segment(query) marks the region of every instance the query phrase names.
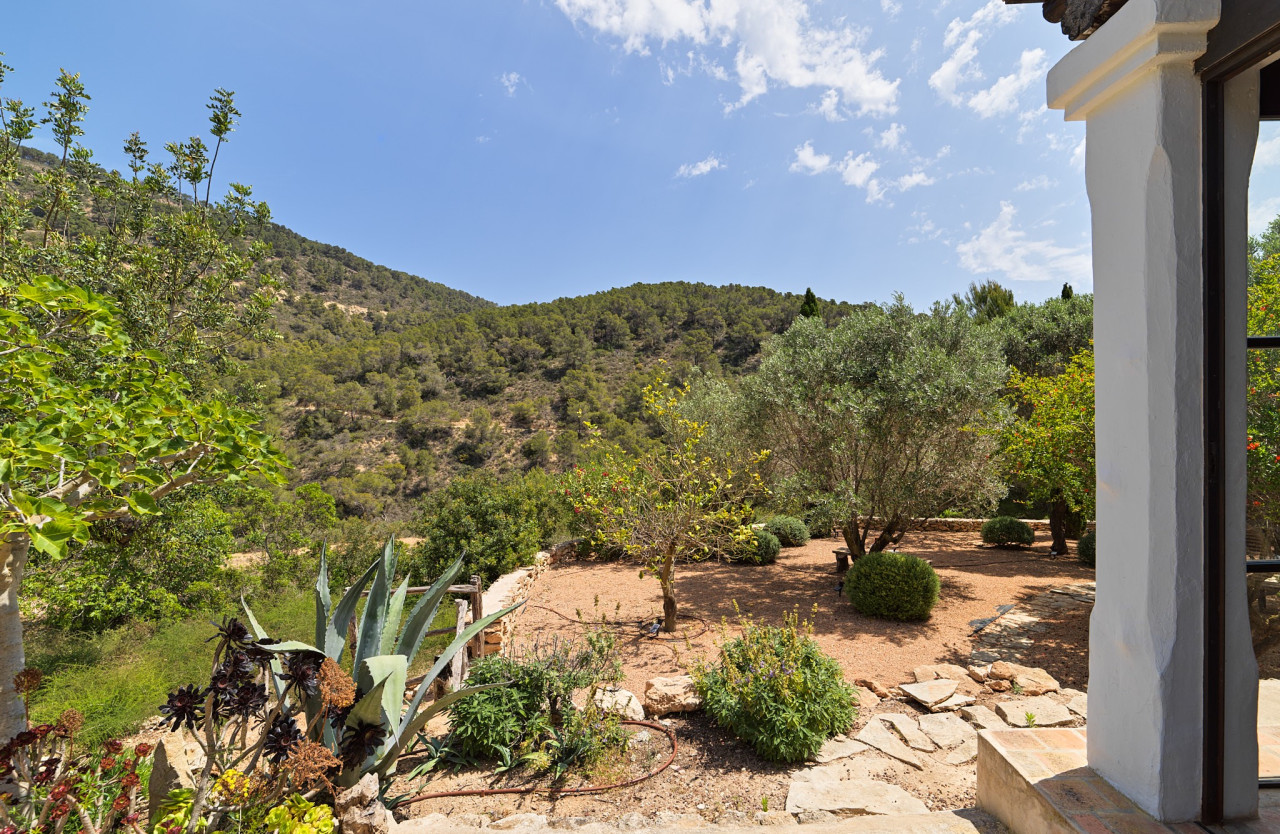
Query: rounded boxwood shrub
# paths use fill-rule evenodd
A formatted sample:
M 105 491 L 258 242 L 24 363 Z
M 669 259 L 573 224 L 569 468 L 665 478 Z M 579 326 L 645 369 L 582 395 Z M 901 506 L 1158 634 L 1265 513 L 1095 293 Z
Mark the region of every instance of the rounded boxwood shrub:
M 828 738 L 849 729 L 857 715 L 856 694 L 844 680 L 843 669 L 812 640 L 812 625 L 798 622 L 797 614 L 788 614 L 782 627 L 769 627 L 745 619 L 741 638 L 729 640 L 721 647 L 718 663 L 695 668 L 695 680 L 706 709 L 716 722 L 747 742 L 766 760 L 796 762 L 811 758 Z
M 998 516 L 985 522 L 981 529 L 981 536 L 984 543 L 1001 547 L 1006 547 L 1011 545 L 1024 546 L 1032 545 L 1034 538 L 1034 533 L 1031 527 L 1025 522 L 1010 516 Z
M 765 525 L 765 530 L 774 535 L 783 547 L 794 547 L 806 544 L 810 538 L 810 532 L 806 524 L 799 519 L 790 516 L 780 515 L 769 520 Z
M 1077 549 L 1078 557 L 1080 562 L 1091 567 L 1096 567 L 1096 531 L 1089 531 L 1078 540 Z
M 889 552 L 868 553 L 857 559 L 846 575 L 843 591 L 860 613 L 874 617 L 904 621 L 921 620 L 928 618 L 939 597 L 940 581 L 931 564 L 913 555 Z

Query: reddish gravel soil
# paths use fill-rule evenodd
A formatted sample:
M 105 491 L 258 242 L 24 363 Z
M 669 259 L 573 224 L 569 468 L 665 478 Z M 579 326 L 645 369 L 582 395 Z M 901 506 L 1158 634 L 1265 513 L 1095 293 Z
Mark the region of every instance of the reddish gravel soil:
M 616 625 L 626 687 L 643 698 L 644 682 L 654 676 L 684 674 L 698 657 L 712 658 L 725 618 L 731 635 L 737 632 L 734 602 L 742 614 L 772 624 L 794 609 L 813 621 L 815 640 L 842 664 L 848 681 L 871 677 L 889 687 L 913 679 L 912 670 L 919 665 L 946 662 L 967 665 L 973 641 L 971 622 L 993 616 L 998 605 L 1025 601 L 1053 587 L 1093 579 L 1093 571 L 1078 564 L 1073 554 L 1053 558 L 1044 546 L 1022 551 L 983 548 L 977 533 L 922 533 L 907 536 L 898 549 L 930 559 L 942 580 L 941 598 L 928 622 L 908 624 L 875 620 L 858 614 L 837 589 L 833 550 L 842 543 L 828 539 L 784 551 L 775 565 L 759 567 L 706 563 L 677 566 L 677 587 L 682 625 L 677 637 L 648 638 L 639 623 L 652 623 L 662 610 L 657 580 L 640 576 L 638 563 L 572 559 L 553 564 L 539 577 L 518 623 L 516 643 L 582 634 L 579 618 L 590 621 L 604 614 Z M 631 811 L 651 819 L 660 812 L 692 814 L 714 822 L 726 811 L 753 812 L 784 807 L 790 772 L 799 768 L 768 763 L 702 713 L 668 719 L 680 742 L 675 767 L 632 787 L 596 795 L 452 797 L 429 800 L 397 809 L 401 816 L 482 814 L 492 819 L 523 812 L 611 821 Z M 883 756 L 874 755 L 848 765 L 866 771 L 857 775 L 898 783 L 935 810 L 973 805 L 974 766 L 931 768 L 922 774 Z M 1088 606 L 1079 606 L 1048 622 L 1022 663 L 1047 669 L 1064 685 L 1084 689 L 1087 679 Z M 480 770 L 437 774 L 425 781 L 402 778 L 414 763 L 406 760 L 392 793 L 523 786 L 537 783 L 516 773 L 496 778 Z M 609 776 L 624 779 L 640 774 L 670 752 L 665 738 L 657 734 Z M 917 713 L 910 705 L 887 701 L 874 710 Z M 575 775 L 569 785 L 591 784 Z
M 912 679 L 911 670 L 922 664 L 951 662 L 966 666 L 973 643 L 973 622 L 994 616 L 998 605 L 1023 602 L 1052 587 L 1093 579 L 1093 570 L 1080 565 L 1073 554 L 1053 558 L 1045 545 L 1023 551 L 984 548 L 977 533 L 909 533 L 898 549 L 930 560 L 942 579 L 941 597 L 929 620 L 921 623 L 890 622 L 863 616 L 838 592 L 833 549 L 843 543 L 832 539 L 813 540 L 803 547 L 784 549 L 774 566 L 749 566 L 711 562 L 679 565 L 675 574 L 681 626 L 674 639 L 666 634 L 655 640 L 641 633 L 639 622 L 653 623 L 661 611 L 661 593 L 654 577 L 640 577 L 636 562 L 571 560 L 552 565 L 539 577 L 517 627 L 517 641 L 580 633 L 578 615 L 589 621 L 602 612 L 619 625 L 619 648 L 626 678 L 622 686 L 643 697 L 644 682 L 654 676 L 684 674 L 695 659 L 713 654 L 723 619 L 736 634 L 735 602 L 742 614 L 773 625 L 794 609 L 813 623 L 815 640 L 843 666 L 847 680 L 874 679 L 888 686 Z M 1021 662 L 1047 669 L 1065 685 L 1081 687 L 1087 682 L 1087 609 L 1081 608 L 1053 623 L 1037 640 L 1037 651 Z

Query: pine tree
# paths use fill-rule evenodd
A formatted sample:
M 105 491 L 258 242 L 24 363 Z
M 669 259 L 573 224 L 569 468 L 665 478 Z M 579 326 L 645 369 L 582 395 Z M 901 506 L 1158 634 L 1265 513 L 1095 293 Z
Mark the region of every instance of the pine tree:
M 1074 295 L 1074 291 L 1069 283 L 1064 282 L 1061 293 L 1061 298 L 1064 300 L 1070 300 Z
M 805 317 L 820 317 L 820 309 L 818 300 L 811 288 L 807 288 L 804 299 L 799 312 L 800 316 Z

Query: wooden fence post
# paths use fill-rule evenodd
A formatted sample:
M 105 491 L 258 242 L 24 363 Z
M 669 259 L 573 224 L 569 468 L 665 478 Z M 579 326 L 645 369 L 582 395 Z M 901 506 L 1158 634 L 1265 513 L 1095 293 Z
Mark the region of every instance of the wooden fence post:
M 468 670 L 467 647 L 464 646 L 456 652 L 451 660 L 451 685 L 454 691 L 462 688 Z M 457 610 L 455 634 L 460 634 L 466 630 L 469 604 L 466 599 L 455 599 Z
M 471 581 L 474 591 L 471 595 L 471 622 L 477 622 L 485 616 L 483 604 L 483 581 L 480 575 L 472 575 Z M 485 640 L 483 631 L 474 636 L 470 649 L 473 657 L 479 658 L 484 656 Z

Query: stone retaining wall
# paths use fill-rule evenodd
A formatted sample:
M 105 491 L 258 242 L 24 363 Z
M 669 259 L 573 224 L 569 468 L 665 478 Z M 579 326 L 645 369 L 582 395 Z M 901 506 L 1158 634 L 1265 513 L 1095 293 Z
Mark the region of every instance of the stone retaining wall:
M 912 529 L 927 532 L 980 532 L 982 525 L 989 519 L 981 518 L 938 518 L 929 520 Z M 1037 533 L 1049 534 L 1049 521 L 1041 519 L 1021 519 L 1026 523 Z M 1086 529 L 1092 531 L 1095 527 L 1095 522 L 1086 522 Z
M 575 542 L 563 542 L 536 554 L 532 564 L 503 575 L 483 592 L 483 614 L 488 615 L 526 600 L 535 581 L 545 568 L 567 553 L 573 553 Z M 509 641 L 524 608 L 520 608 L 489 626 L 484 632 L 483 655 L 499 653 Z

